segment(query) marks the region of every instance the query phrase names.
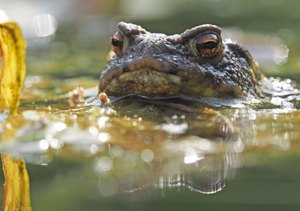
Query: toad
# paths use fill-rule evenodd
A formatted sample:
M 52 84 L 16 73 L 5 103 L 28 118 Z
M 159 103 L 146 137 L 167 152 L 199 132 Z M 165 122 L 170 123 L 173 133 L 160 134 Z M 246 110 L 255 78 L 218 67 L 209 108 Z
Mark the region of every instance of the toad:
M 182 33 L 169 36 L 161 33 L 150 33 L 140 26 L 130 23 L 120 22 L 117 26 L 117 31 L 112 37 L 111 41 L 112 49 L 112 57 L 100 76 L 99 85 L 99 93 L 104 92 L 109 95 L 118 96 L 133 94 L 148 96 L 181 96 L 206 97 L 238 98 L 247 97 L 254 97 L 259 95 L 258 82 L 263 76 L 259 71 L 257 63 L 246 49 L 235 43 L 229 40 L 223 40 L 221 34 L 221 30 L 218 26 L 207 24 L 197 26 Z

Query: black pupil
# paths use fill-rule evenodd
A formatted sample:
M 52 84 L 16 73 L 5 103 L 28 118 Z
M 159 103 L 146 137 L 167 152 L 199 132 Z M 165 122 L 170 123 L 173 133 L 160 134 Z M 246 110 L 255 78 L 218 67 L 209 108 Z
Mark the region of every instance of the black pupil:
M 118 39 L 112 38 L 111 44 L 114 46 L 121 46 L 122 45 L 120 41 Z
M 204 49 L 202 48 L 208 49 L 212 49 L 217 47 L 218 45 L 218 43 L 217 42 L 209 41 L 208 42 L 202 43 L 197 43 L 197 48 L 200 49 Z

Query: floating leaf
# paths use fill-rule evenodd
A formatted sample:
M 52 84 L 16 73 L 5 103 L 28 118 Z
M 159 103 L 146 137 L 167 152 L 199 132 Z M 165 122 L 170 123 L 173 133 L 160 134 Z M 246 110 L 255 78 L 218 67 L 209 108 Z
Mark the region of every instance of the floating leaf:
M 22 87 L 25 75 L 25 42 L 22 35 L 21 31 L 18 26 L 18 25 L 12 22 L 8 22 L 6 23 L 0 23 L 0 109 L 9 109 L 14 110 L 18 105 L 20 92 Z

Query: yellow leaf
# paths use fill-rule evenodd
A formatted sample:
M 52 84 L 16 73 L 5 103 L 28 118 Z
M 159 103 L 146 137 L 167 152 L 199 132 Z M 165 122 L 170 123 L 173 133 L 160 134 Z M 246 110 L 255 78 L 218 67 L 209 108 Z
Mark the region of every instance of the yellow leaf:
M 5 23 L 0 23 L 0 110 L 8 109 L 13 110 L 17 108 L 19 101 L 19 97 L 20 93 L 23 83 L 25 75 L 25 42 L 22 35 L 21 31 L 16 23 L 10 22 Z

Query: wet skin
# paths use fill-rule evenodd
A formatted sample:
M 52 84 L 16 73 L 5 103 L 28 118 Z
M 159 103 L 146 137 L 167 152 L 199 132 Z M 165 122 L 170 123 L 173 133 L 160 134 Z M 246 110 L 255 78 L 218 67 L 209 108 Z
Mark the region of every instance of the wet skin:
M 178 95 L 202 97 L 222 97 L 226 98 L 241 97 L 254 97 L 259 95 L 257 84 L 262 76 L 258 69 L 258 65 L 246 49 L 231 41 L 227 40 L 223 41 L 221 35 L 221 29 L 214 25 L 207 24 L 198 26 L 179 34 L 168 36 L 164 34 L 156 33 L 150 33 L 138 25 L 122 22 L 117 25 L 117 31 L 112 38 L 112 58 L 103 71 L 100 76 L 99 87 L 99 92 L 106 92 L 107 94 L 117 96 L 131 94 L 136 94 L 150 96 L 178 96 Z

